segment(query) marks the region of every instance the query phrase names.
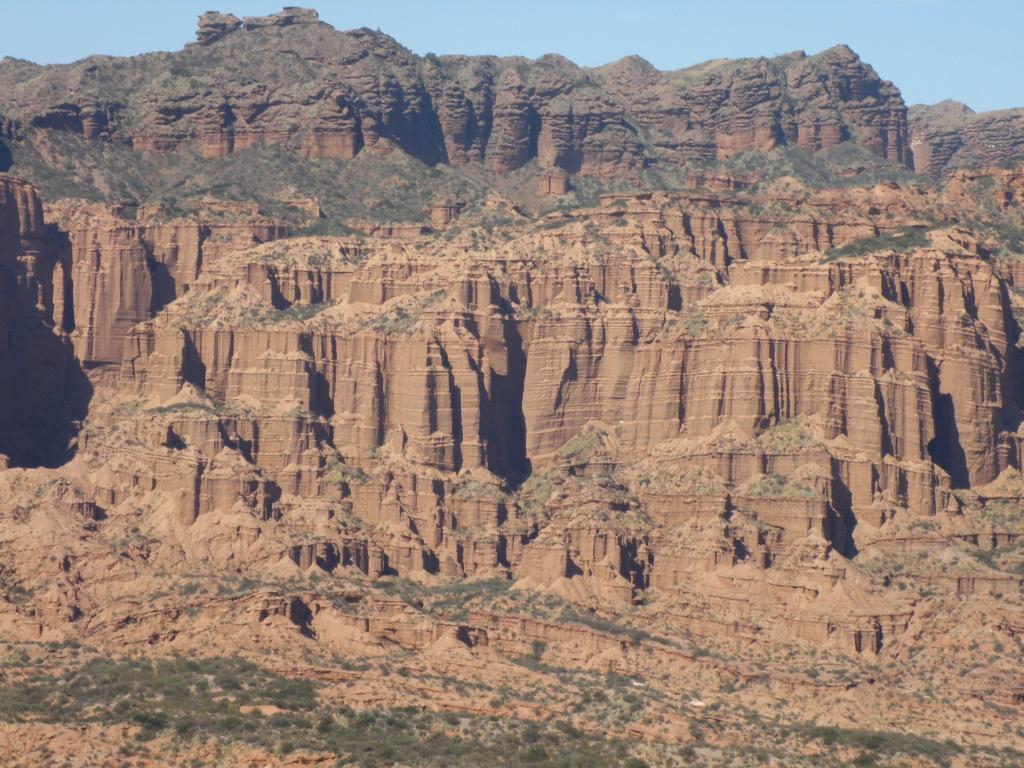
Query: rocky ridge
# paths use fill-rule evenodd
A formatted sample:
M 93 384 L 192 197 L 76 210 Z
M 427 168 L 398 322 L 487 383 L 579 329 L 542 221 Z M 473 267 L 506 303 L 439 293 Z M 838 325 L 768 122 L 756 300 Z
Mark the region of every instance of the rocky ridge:
M 674 72 L 660 72 L 636 56 L 596 69 L 581 68 L 554 54 L 537 59 L 415 55 L 384 34 L 363 29 L 340 32 L 319 21 L 314 11 L 288 8 L 275 16 L 243 19 L 213 12 L 201 16 L 196 44 L 180 52 L 121 59 L 94 57 L 71 65 L 44 67 L 9 59 L 0 63 L 0 112 L 11 122 L 15 141 L 31 141 L 37 131 L 68 132 L 88 140 L 124 144 L 142 152 L 165 153 L 188 144 L 209 160 L 259 144 L 283 144 L 304 157 L 349 159 L 361 151 L 404 151 L 428 164 L 482 162 L 501 174 L 536 159 L 540 166 L 605 178 L 628 176 L 653 163 L 673 165 L 790 145 L 813 151 L 855 140 L 873 153 L 898 163 L 909 163 L 906 109 L 896 87 L 881 79 L 848 48 L 840 46 L 814 56 L 798 53 L 772 59 L 714 62 Z
M 913 107 L 909 110 L 910 140 L 915 170 L 938 178 L 947 176 L 956 169 L 974 168 L 993 165 L 1020 158 L 1024 153 L 1024 110 L 1016 109 L 976 113 L 962 103 L 947 101 L 934 105 Z

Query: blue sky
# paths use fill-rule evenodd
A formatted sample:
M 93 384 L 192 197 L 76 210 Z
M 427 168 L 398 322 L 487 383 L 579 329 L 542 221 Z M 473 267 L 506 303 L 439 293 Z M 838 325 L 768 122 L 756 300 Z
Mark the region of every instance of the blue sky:
M 663 69 L 683 67 L 713 58 L 770 55 L 801 49 L 812 53 L 841 42 L 849 44 L 884 77 L 897 83 L 909 104 L 955 98 L 979 111 L 1024 105 L 1024 0 L 649 0 L 369 0 L 276 0 L 35 0 L 0 0 L 0 53 L 44 63 L 72 61 L 93 53 L 124 55 L 154 50 L 175 50 L 194 38 L 196 16 L 212 7 L 241 16 L 274 13 L 285 3 L 317 7 L 322 19 L 340 29 L 378 27 L 415 52 L 520 54 L 533 57 L 550 52 L 560 53 L 582 65 L 598 65 L 635 53 Z

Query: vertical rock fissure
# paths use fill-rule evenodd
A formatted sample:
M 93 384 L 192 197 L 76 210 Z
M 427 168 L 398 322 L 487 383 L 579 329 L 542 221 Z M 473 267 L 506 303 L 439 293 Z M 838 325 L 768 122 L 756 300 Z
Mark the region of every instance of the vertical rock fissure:
M 514 320 L 505 320 L 503 329 L 507 353 L 506 374 L 493 374 L 492 389 L 494 439 L 488 441 L 488 462 L 506 481 L 510 486 L 518 486 L 531 474 L 532 464 L 527 455 L 526 443 L 527 429 L 523 403 L 528 357 L 519 322 Z
M 955 488 L 965 488 L 970 486 L 965 453 L 960 441 L 952 395 L 941 391 L 940 374 L 937 364 L 929 358 L 928 365 L 929 383 L 934 396 L 934 411 L 935 437 L 928 443 L 927 450 L 933 461 L 948 473 Z

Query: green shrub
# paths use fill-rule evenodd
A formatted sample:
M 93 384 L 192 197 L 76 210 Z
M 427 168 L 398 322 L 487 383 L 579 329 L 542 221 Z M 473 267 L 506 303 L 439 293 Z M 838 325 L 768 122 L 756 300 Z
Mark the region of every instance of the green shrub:
M 919 248 L 928 247 L 929 241 L 926 232 L 920 229 L 908 229 L 894 234 L 860 239 L 829 251 L 824 256 L 823 261 L 828 262 L 843 258 L 856 257 L 880 251 L 891 250 L 898 252 L 905 252 Z

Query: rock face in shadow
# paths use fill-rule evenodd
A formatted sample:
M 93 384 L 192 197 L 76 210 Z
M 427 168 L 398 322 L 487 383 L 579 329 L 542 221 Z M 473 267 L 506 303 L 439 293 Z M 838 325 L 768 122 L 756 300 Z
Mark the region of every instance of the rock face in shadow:
M 48 249 L 41 202 L 32 185 L 0 174 L 0 330 L 0 439 L 0 451 L 15 465 L 52 465 L 61 463 L 70 453 L 70 443 L 76 431 L 75 420 L 84 418 L 92 387 L 84 376 L 69 339 L 54 317 L 54 299 L 60 297 L 67 278 L 63 266 Z
M 211 12 L 200 17 L 198 43 L 176 53 L 126 59 L 92 59 L 66 66 L 38 67 L 21 61 L 0 63 L 0 109 L 28 135 L 34 130 L 71 132 L 90 140 L 127 144 L 142 152 L 161 154 L 188 145 L 210 160 L 262 143 L 283 144 L 305 157 L 351 158 L 361 151 L 403 151 L 429 164 L 482 162 L 499 173 L 510 172 L 535 159 L 541 167 L 606 179 L 635 175 L 648 164 L 676 165 L 787 145 L 814 151 L 852 141 L 882 157 L 903 165 L 910 162 L 906 109 L 898 90 L 843 45 L 810 57 L 801 52 L 775 58 L 714 62 L 664 73 L 635 56 L 595 69 L 581 68 L 560 56 L 548 55 L 534 61 L 520 58 L 415 55 L 385 35 L 365 29 L 340 32 L 319 21 L 315 12 L 288 8 L 275 16 L 243 19 Z M 60 99 L 40 100 L 37 94 L 60 90 Z
M 0 173 L 8 171 L 11 166 L 13 161 L 11 153 L 6 141 L 10 139 L 8 128 L 0 114 Z

